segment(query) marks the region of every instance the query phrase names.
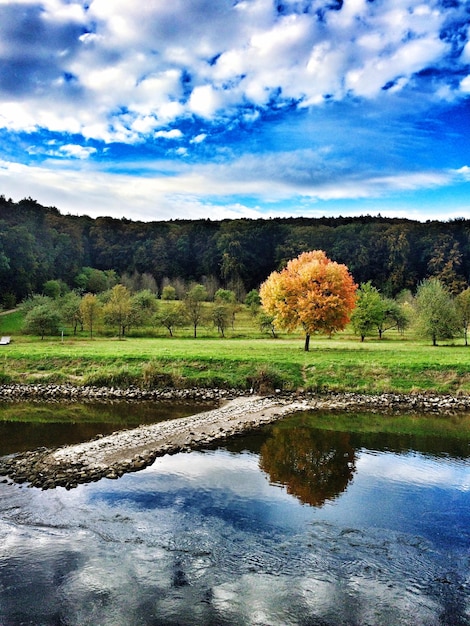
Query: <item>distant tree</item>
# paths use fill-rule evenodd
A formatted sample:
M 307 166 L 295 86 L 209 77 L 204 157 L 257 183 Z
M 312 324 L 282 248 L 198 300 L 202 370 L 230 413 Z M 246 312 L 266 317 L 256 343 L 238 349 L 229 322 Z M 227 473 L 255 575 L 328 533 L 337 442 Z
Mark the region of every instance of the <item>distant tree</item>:
M 261 311 L 258 316 L 258 321 L 261 331 L 272 335 L 274 339 L 276 336 L 276 331 L 274 323 L 275 319 L 274 315 L 270 315 L 264 311 Z
M 440 280 L 452 295 L 456 295 L 464 289 L 466 282 L 462 272 L 462 254 L 459 243 L 449 234 L 437 236 L 437 239 L 433 238 L 433 245 L 432 254 L 428 263 L 428 270 L 431 276 Z
M 470 288 L 467 288 L 456 296 L 455 300 L 459 322 L 464 334 L 465 346 L 468 346 L 468 330 L 470 323 Z
M 53 305 L 53 299 L 47 296 L 39 294 L 35 294 L 23 301 L 20 306 L 21 310 L 25 316 L 33 309 L 41 305 Z
M 130 292 L 124 285 L 118 284 L 112 288 L 110 297 L 103 308 L 103 313 L 105 324 L 116 327 L 118 332 L 118 338 L 122 340 L 128 327 L 132 320 L 132 305 Z
M 154 277 L 149 273 L 140 274 L 139 272 L 135 271 L 131 274 L 124 272 L 121 277 L 120 283 L 127 287 L 131 293 L 135 293 L 147 290 L 154 294 L 158 292 L 158 287 Z
M 280 272 L 273 272 L 261 286 L 260 295 L 263 307 L 267 314 L 273 315 L 275 324 L 292 331 L 301 325 L 305 334 L 304 350 L 309 351 L 310 335 L 316 332 L 331 334 L 344 328 L 349 321 L 355 302 L 356 285 L 346 266 L 330 260 L 322 250 L 303 253 L 287 263 L 285 269 Z
M 418 334 L 424 338 L 431 338 L 433 346 L 437 345 L 438 340 L 444 340 L 454 337 L 459 327 L 459 322 L 454 302 L 448 289 L 436 278 L 431 278 L 423 281 L 419 284 L 416 296 L 416 324 Z
M 216 303 L 212 310 L 212 318 L 213 322 L 221 336 L 225 338 L 225 331 L 230 323 L 231 312 L 230 305 L 224 304 L 219 303 L 219 304 Z
M 204 286 L 200 284 L 197 284 L 187 291 L 184 301 L 184 309 L 188 320 L 193 327 L 194 338 L 197 338 L 197 328 L 205 319 L 204 303 L 207 299 L 207 292 Z
M 236 302 L 236 296 L 234 291 L 226 289 L 218 289 L 214 295 L 214 301 L 216 302 L 223 303 L 232 304 Z
M 219 309 L 219 316 L 222 314 L 227 317 L 230 321 L 232 328 L 234 328 L 236 313 L 240 311 L 240 307 L 237 301 L 236 295 L 234 291 L 226 289 L 218 289 L 214 296 L 214 301 L 217 306 L 215 307 Z
M 87 292 L 96 294 L 101 293 L 110 289 L 117 284 L 118 280 L 116 272 L 113 270 L 100 270 L 89 267 L 84 267 L 81 271 L 75 278 L 75 283 L 81 292 Z
M 67 285 L 61 280 L 49 280 L 44 283 L 43 290 L 43 294 L 48 297 L 55 299 L 59 298 L 67 293 L 68 289 Z
M 254 306 L 258 308 L 261 306 L 261 299 L 258 290 L 254 289 L 252 289 L 246 296 L 245 300 L 245 304 L 249 307 Z
M 167 301 L 173 301 L 177 299 L 176 290 L 172 285 L 165 285 L 162 290 L 161 295 L 161 299 Z
M 253 288 L 247 295 L 245 299 L 245 305 L 248 309 L 251 316 L 254 318 L 258 315 L 261 305 L 261 299 L 257 290 Z
M 205 287 L 208 294 L 208 299 L 211 300 L 215 298 L 215 293 L 219 290 L 220 286 L 220 282 L 217 277 L 213 275 L 203 276 L 202 283 Z
M 125 272 L 121 275 L 120 279 L 120 283 L 129 289 L 130 292 L 133 293 L 137 292 L 140 288 L 140 275 L 136 270 L 132 274 Z
M 154 294 L 158 294 L 158 286 L 156 281 L 153 275 L 149 272 L 145 272 L 141 275 L 140 290 L 148 290 Z
M 93 338 L 93 330 L 95 326 L 100 318 L 102 311 L 102 305 L 98 298 L 95 294 L 88 293 L 83 296 L 80 305 L 80 313 L 85 327 L 89 330 L 90 338 Z
M 43 340 L 45 335 L 54 335 L 58 334 L 61 319 L 58 311 L 53 302 L 51 302 L 44 304 L 40 304 L 31 309 L 26 315 L 24 323 L 24 331 L 27 333 L 41 336 L 41 340 Z
M 172 277 L 171 279 L 168 277 L 164 277 L 162 281 L 162 288 L 161 292 L 162 294 L 161 299 L 171 299 L 167 297 L 163 298 L 163 293 L 171 295 L 172 299 L 180 300 L 183 301 L 185 297 L 187 290 L 187 285 L 184 279 L 177 277 Z M 166 291 L 166 287 L 171 287 L 171 290 Z M 172 297 L 173 293 L 175 297 Z
M 385 306 L 379 291 L 369 282 L 362 283 L 357 291 L 357 295 L 356 306 L 351 315 L 351 322 L 355 331 L 360 337 L 362 343 L 366 336 L 378 328 L 382 329 L 385 318 Z
M 132 317 L 133 317 L 132 325 L 136 325 L 138 326 L 150 323 L 150 321 L 154 316 L 157 309 L 157 302 L 156 295 L 148 289 L 144 289 L 134 294 L 131 298 Z
M 71 291 L 65 295 L 59 300 L 58 304 L 63 321 L 67 324 L 71 325 L 73 329 L 74 335 L 76 335 L 79 325 L 83 330 L 83 317 L 80 308 L 82 298 L 75 292 Z
M 406 306 L 401 304 L 395 300 L 390 298 L 382 297 L 382 301 L 384 309 L 384 317 L 381 324 L 378 326 L 379 338 L 382 338 L 383 334 L 388 330 L 394 329 L 396 328 L 398 332 L 403 333 L 410 324 L 410 318 L 406 310 Z
M 172 303 L 162 307 L 155 317 L 155 322 L 159 325 L 163 326 L 168 330 L 170 337 L 173 337 L 174 329 L 182 325 L 183 321 L 183 313 L 179 302 L 174 305 Z

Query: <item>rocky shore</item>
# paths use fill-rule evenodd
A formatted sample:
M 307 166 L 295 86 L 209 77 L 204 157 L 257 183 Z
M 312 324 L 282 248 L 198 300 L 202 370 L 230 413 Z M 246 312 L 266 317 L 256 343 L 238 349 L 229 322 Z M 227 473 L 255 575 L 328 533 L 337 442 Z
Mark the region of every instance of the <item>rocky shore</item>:
M 197 449 L 259 427 L 293 413 L 306 410 L 365 411 L 385 413 L 407 412 L 448 414 L 470 411 L 470 396 L 438 396 L 423 394 L 382 394 L 373 396 L 357 393 L 321 395 L 306 393 L 285 394 L 278 391 L 269 396 L 242 395 L 236 390 L 167 389 L 147 391 L 133 388 L 125 390 L 102 388 L 39 385 L 33 386 L 12 385 L 0 387 L 0 401 L 44 400 L 51 401 L 108 401 L 117 399 L 131 402 L 163 399 L 216 401 L 221 404 L 218 408 L 188 417 L 122 431 L 81 444 L 61 447 L 55 450 L 41 449 L 0 459 L 0 476 L 17 483 L 26 483 L 30 486 L 45 489 L 61 486 L 70 489 L 80 484 L 98 480 L 102 478 L 116 479 L 128 472 L 137 471 L 151 464 L 158 456 Z

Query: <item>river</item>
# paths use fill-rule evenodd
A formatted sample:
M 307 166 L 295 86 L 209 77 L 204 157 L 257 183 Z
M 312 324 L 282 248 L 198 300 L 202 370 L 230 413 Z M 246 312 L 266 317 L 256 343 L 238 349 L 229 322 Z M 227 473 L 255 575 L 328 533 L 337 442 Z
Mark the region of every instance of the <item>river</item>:
M 148 626 L 152 625 L 367 626 L 468 626 L 470 622 L 470 491 L 469 442 L 461 430 L 468 427 L 468 418 L 403 418 L 305 414 L 295 415 L 254 433 L 205 450 L 158 458 L 152 466 L 114 481 L 106 479 L 69 490 L 62 488 L 46 491 L 0 481 L 0 626 Z M 13 453 L 15 426 L 3 424 L 3 454 Z M 428 419 L 423 430 L 416 422 Z

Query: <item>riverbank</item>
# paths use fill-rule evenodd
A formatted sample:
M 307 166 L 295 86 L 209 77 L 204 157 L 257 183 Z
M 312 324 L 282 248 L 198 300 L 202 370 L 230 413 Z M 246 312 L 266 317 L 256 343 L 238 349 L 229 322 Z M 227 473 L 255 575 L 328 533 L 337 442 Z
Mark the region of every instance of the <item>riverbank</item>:
M 68 386 L 49 386 L 20 386 L 0 387 L 0 399 L 14 401 L 34 398 L 53 402 L 82 399 L 108 401 L 116 399 L 132 402 L 165 399 L 172 397 L 179 400 L 213 400 L 221 404 L 218 408 L 183 418 L 114 433 L 85 443 L 62 447 L 55 450 L 41 449 L 0 459 L 0 474 L 17 483 L 27 483 L 34 487 L 45 489 L 61 486 L 70 489 L 80 484 L 98 480 L 102 478 L 116 479 L 128 472 L 137 471 L 151 464 L 159 456 L 197 449 L 257 428 L 299 411 L 314 410 L 345 411 L 368 411 L 381 414 L 405 412 L 451 414 L 470 411 L 470 396 L 440 396 L 424 394 L 389 394 L 371 395 L 352 393 L 319 395 L 310 393 L 283 394 L 279 392 L 268 396 L 242 395 L 235 390 L 166 390 L 144 391 L 134 389 L 80 388 L 73 389 Z
M 64 386 L 75 388 L 101 388 L 153 390 L 194 388 L 203 389 L 236 389 L 247 394 L 252 389 L 261 396 L 279 389 L 286 393 L 300 389 L 314 393 L 337 393 L 354 392 L 371 394 L 392 393 L 426 393 L 458 395 L 470 395 L 469 349 L 458 345 L 432 347 L 407 336 L 380 340 L 368 339 L 363 343 L 353 336 L 343 334 L 330 338 L 316 336 L 311 340 L 310 353 L 303 352 L 303 343 L 293 336 L 273 338 L 238 337 L 232 339 L 196 338 L 130 338 L 120 341 L 110 338 L 90 339 L 68 337 L 62 342 L 56 339 L 44 341 L 12 336 L 12 343 L 2 348 L 0 364 L 0 385 Z M 70 396 L 76 393 L 72 388 Z

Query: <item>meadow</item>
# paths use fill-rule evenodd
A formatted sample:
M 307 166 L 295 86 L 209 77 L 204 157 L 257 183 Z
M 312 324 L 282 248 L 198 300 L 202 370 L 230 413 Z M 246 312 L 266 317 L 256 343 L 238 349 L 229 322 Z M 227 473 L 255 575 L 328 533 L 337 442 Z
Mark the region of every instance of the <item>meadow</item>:
M 453 343 L 434 347 L 428 342 L 416 339 L 411 331 L 403 335 L 390 331 L 381 340 L 369 336 L 364 343 L 348 329 L 332 337 L 316 336 L 312 338 L 309 352 L 304 352 L 302 334 L 280 334 L 275 338 L 259 331 L 246 309 L 237 315 L 234 327 L 222 339 L 211 325 L 200 327 L 195 340 L 190 328 L 178 328 L 173 338 L 162 328 L 141 329 L 120 340 L 113 336 L 98 335 L 91 340 L 84 331 L 74 336 L 71 329 L 64 329 L 63 336 L 41 338 L 23 335 L 21 331 L 22 317 L 19 312 L 4 314 L 0 320 L 0 334 L 12 336 L 12 344 L 0 347 L 0 379 L 1 383 L 43 383 L 127 387 L 134 385 L 144 388 L 173 387 L 219 387 L 261 391 L 302 389 L 322 393 L 347 391 L 369 393 L 393 392 L 402 393 L 429 391 L 437 393 L 470 393 L 470 348 L 464 347 L 462 339 L 455 339 Z
M 242 310 L 236 317 L 234 328 L 227 331 L 225 338 L 220 337 L 212 325 L 200 326 L 197 338 L 193 338 L 191 328 L 178 328 L 173 338 L 162 328 L 139 329 L 122 340 L 102 334 L 90 339 L 84 331 L 74 336 L 70 329 L 64 329 L 63 336 L 41 338 L 23 335 L 21 331 L 22 317 L 20 312 L 9 313 L 0 317 L 0 334 L 13 337 L 10 345 L 0 347 L 0 382 L 5 383 L 46 383 L 126 387 L 134 385 L 144 388 L 167 387 L 217 387 L 261 391 L 281 390 L 292 391 L 299 389 L 323 393 L 334 392 L 359 392 L 368 393 L 395 392 L 470 393 L 470 347 L 464 347 L 462 339 L 455 339 L 453 343 L 434 347 L 428 342 L 416 339 L 411 330 L 403 335 L 390 331 L 380 340 L 376 337 L 368 337 L 364 343 L 348 329 L 332 337 L 312 336 L 309 353 L 303 350 L 302 334 L 278 334 L 275 338 L 260 331 L 246 310 Z

